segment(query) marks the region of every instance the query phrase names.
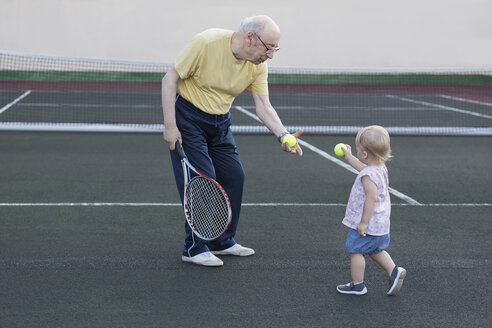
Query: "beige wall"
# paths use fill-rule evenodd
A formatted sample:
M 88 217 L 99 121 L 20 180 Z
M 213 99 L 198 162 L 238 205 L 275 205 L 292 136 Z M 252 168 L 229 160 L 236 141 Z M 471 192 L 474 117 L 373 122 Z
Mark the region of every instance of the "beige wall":
M 209 27 L 237 28 L 242 17 L 260 13 L 268 14 L 277 21 L 282 31 L 281 50 L 271 62 L 271 66 L 336 67 L 492 67 L 492 0 L 416 0 L 410 1 L 388 0 L 253 0 L 247 1 L 185 0 L 0 0 L 0 50 L 72 56 L 172 62 L 179 51 L 194 34 Z

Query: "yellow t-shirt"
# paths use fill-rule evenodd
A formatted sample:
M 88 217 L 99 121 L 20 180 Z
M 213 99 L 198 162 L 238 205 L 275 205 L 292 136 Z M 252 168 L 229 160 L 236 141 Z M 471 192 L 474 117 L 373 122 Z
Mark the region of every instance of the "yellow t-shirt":
M 224 114 L 228 112 L 235 97 L 247 89 L 261 95 L 268 95 L 268 87 L 267 83 L 268 71 L 266 62 L 256 65 L 248 61 L 236 59 L 231 50 L 231 39 L 234 31 L 220 29 L 209 29 L 196 35 L 178 56 L 174 66 L 181 79 L 178 83 L 178 94 L 203 111 L 210 114 Z

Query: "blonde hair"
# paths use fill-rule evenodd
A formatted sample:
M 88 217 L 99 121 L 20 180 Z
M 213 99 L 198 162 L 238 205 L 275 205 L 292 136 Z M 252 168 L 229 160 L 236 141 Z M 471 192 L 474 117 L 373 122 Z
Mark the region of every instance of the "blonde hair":
M 378 157 L 381 161 L 385 162 L 391 158 L 390 136 L 386 129 L 378 125 L 372 125 L 364 128 L 359 131 L 356 137 L 356 145 L 363 150 L 367 151 Z

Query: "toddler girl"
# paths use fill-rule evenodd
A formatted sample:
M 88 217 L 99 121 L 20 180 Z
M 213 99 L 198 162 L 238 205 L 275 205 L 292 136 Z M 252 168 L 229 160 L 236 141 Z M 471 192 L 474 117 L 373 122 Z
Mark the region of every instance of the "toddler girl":
M 388 246 L 390 241 L 390 218 L 391 206 L 388 188 L 388 173 L 385 163 L 391 157 L 390 140 L 389 134 L 383 127 L 375 125 L 366 127 L 359 131 L 356 137 L 357 158 L 352 154 L 350 145 L 346 145 L 344 157 L 350 165 L 360 172 L 355 181 L 350 194 L 345 215 L 342 223 L 350 228 L 346 243 L 346 249 L 350 254 L 351 274 L 352 282 L 337 286 L 337 291 L 344 294 L 363 295 L 367 293 L 367 288 L 364 281 L 365 263 L 365 256 L 368 255 L 386 271 L 389 277 L 388 295 L 396 295 L 401 287 L 406 274 L 406 270 L 395 265 L 391 257 L 385 250 Z

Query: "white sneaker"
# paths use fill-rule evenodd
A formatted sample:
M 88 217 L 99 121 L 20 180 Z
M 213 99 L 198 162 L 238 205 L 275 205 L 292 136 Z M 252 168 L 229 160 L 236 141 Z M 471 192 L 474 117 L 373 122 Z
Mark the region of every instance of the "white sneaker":
M 215 267 L 219 266 L 223 266 L 223 261 L 221 260 L 210 252 L 204 252 L 197 255 L 191 257 L 183 256 L 182 257 L 182 261 L 184 262 L 193 263 L 198 265 Z
M 224 255 L 243 256 L 250 256 L 256 253 L 253 249 L 241 246 L 241 245 L 236 243 L 236 244 L 224 250 L 218 251 L 212 251 L 211 253 L 215 255 Z

